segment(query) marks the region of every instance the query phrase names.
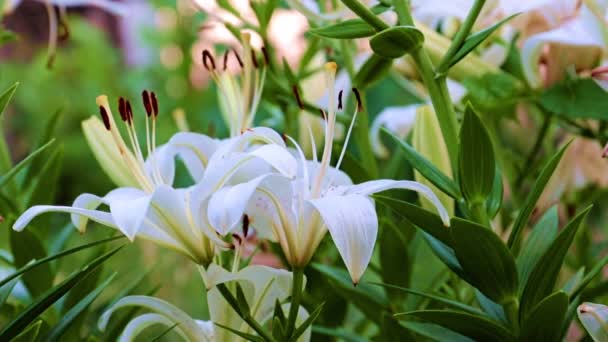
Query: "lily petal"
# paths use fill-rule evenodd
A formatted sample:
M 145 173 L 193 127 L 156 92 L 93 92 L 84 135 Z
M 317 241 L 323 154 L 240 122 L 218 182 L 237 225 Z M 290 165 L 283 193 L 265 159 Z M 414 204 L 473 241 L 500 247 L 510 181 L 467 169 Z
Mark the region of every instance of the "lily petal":
M 370 261 L 377 236 L 378 228 L 378 220 L 373 202 L 365 196 L 354 194 L 342 196 L 329 196 L 309 201 L 320 214 L 348 270 L 354 284 L 358 283 Z
M 446 228 L 450 225 L 450 219 L 447 211 L 438 198 L 432 191 L 430 188 L 420 183 L 412 181 L 400 181 L 383 179 L 381 180 L 377 180 L 365 182 L 351 187 L 346 191 L 346 194 L 368 195 L 379 192 L 391 189 L 397 189 L 412 190 L 417 192 L 431 202 L 436 208 Z
M 127 307 L 142 307 L 163 316 L 172 322 L 172 324 L 179 323 L 177 328 L 181 330 L 183 334 L 187 336 L 187 340 L 194 341 L 207 341 L 208 337 L 195 321 L 187 314 L 178 308 L 163 300 L 157 298 L 146 296 L 129 296 L 121 299 L 104 312 L 98 322 L 98 327 L 101 331 L 105 331 L 111 317 L 116 310 Z
M 95 210 L 84 209 L 67 206 L 37 205 L 39 206 L 34 206 L 25 211 L 16 221 L 13 226 L 14 231 L 22 231 L 35 217 L 44 213 L 53 212 L 58 212 L 74 214 L 84 216 L 91 220 L 92 220 L 108 227 L 117 228 L 116 224 L 110 214 L 106 212 Z

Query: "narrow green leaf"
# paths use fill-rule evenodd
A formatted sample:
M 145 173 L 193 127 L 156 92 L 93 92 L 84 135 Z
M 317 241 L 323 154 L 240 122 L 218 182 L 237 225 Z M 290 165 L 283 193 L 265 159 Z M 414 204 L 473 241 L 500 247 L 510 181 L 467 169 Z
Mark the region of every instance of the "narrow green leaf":
M 7 89 L 1 94 L 0 95 L 0 117 L 1 117 L 5 110 L 8 104 L 12 98 L 16 90 L 19 85 L 19 83 L 15 83 Z
M 564 284 L 562 287 L 562 291 L 563 291 L 570 296 L 572 295 L 577 286 L 579 286 L 581 283 L 585 274 L 585 267 L 583 266 L 584 267 L 580 267 L 576 273 L 570 277 L 568 279 Z
M 401 319 L 412 317 L 420 319 L 428 322 L 436 324 L 453 331 L 478 341 L 512 342 L 514 338 L 510 332 L 502 326 L 490 320 L 480 316 L 465 313 L 439 310 L 423 310 L 394 315 Z
M 20 278 L 18 277 L 1 287 L 0 288 L 0 307 L 2 307 L 10 295 L 14 287 L 18 282 Z
M 521 296 L 520 317 L 525 320 L 535 305 L 536 305 L 552 292 L 555 287 L 557 279 L 566 255 L 571 244 L 578 230 L 591 208 L 592 207 L 588 207 L 576 216 L 560 233 L 551 245 L 540 258 L 530 275 Z
M 63 257 L 98 245 L 125 238 L 123 235 L 113 237 L 104 239 L 90 243 L 78 246 L 68 250 L 49 256 L 26 265 L 0 281 L 0 287 L 4 286 L 7 283 L 16 278 L 22 274 L 27 272 L 35 268 L 45 264 L 49 262 Z
M 460 188 L 464 196 L 469 203 L 484 203 L 492 191 L 495 178 L 496 165 L 492 143 L 487 130 L 481 120 L 469 103 L 466 108 L 463 121 L 460 132 L 459 173 Z
M 560 329 L 555 328 L 560 326 L 564 320 L 568 307 L 568 295 L 561 291 L 553 294 L 545 298 L 531 311 L 529 316 L 524 320 L 520 336 L 520 341 L 559 341 Z
M 534 267 L 543 254 L 551 245 L 558 233 L 558 211 L 556 205 L 547 211 L 536 224 L 529 236 L 517 259 L 517 263 L 521 285 L 522 289 L 526 285 L 528 278 Z
M 596 342 L 603 342 L 608 341 L 608 306 L 600 304 L 588 303 L 584 303 L 579 306 L 577 311 L 579 319 L 592 339 Z
M 305 333 L 305 332 L 319 316 L 323 308 L 325 303 L 324 302 L 317 306 L 317 307 L 309 316 L 294 332 L 292 336 L 289 341 L 295 342 L 299 337 Z
M 604 120 L 608 119 L 607 112 L 603 109 L 608 107 L 608 98 L 605 91 L 591 78 L 585 77 L 572 80 L 567 80 L 556 84 L 544 92 L 540 96 L 540 104 L 549 111 L 557 114 L 561 116 L 573 119 L 591 119 Z
M 518 291 L 518 278 L 515 260 L 508 249 L 497 235 L 489 229 L 473 222 L 455 218 L 450 228 L 454 251 L 466 276 L 465 280 L 478 289 L 486 296 L 498 304 L 503 304 L 517 297 Z
M 47 253 L 42 243 L 33 232 L 26 230 L 21 232 L 17 232 L 11 229 L 9 233 L 11 250 L 15 259 L 15 267 L 23 267 L 32 261 L 46 257 Z M 22 279 L 29 292 L 31 293 L 32 297 L 36 297 L 48 290 L 53 285 L 53 273 L 49 264 L 47 263 L 23 275 Z
M 35 160 L 39 156 L 48 148 L 53 145 L 55 140 L 53 139 L 47 143 L 36 150 L 30 154 L 16 165 L 12 168 L 5 174 L 0 177 L 0 189 L 2 188 L 10 181 L 23 169 Z
M 286 321 L 286 317 L 283 310 L 280 302 L 278 298 L 277 298 L 275 302 L 275 305 L 273 317 L 278 318 L 281 323 L 281 324 L 285 325 Z
M 103 291 L 111 282 L 115 277 L 117 273 L 114 273 L 100 285 L 92 291 L 78 303 L 62 316 L 62 317 L 58 324 L 54 326 L 45 339 L 45 341 L 56 341 L 60 339 L 63 334 L 71 325 L 87 308 Z
M 420 48 L 424 42 L 424 36 L 421 31 L 413 26 L 396 26 L 384 30 L 375 34 L 370 40 L 371 49 L 377 54 L 386 58 L 398 58 L 406 54 L 414 51 Z
M 245 296 L 244 292 L 242 288 L 239 283 L 236 283 L 236 299 L 239 306 L 239 309 L 242 314 L 250 315 L 250 308 Z
M 348 39 L 363 38 L 373 36 L 376 32 L 374 28 L 361 19 L 351 19 L 326 26 L 309 30 L 310 33 L 326 38 L 337 39 Z
M 558 165 L 564 153 L 570 144 L 569 142 L 557 152 L 543 168 L 540 175 L 528 195 L 515 221 L 507 244 L 516 256 L 519 251 L 521 240 L 521 236 L 530 216 L 531 215 L 538 200 Z
M 38 204 L 42 204 L 52 202 L 59 182 L 59 180 L 63 155 L 63 150 L 61 147 L 52 153 L 42 168 L 37 172 L 37 176 L 30 186 L 29 191 L 29 196 L 26 197 L 25 207 L 29 207 Z
M 462 197 L 459 188 L 452 180 L 429 161 L 420 154 L 409 144 L 386 129 L 382 127 L 382 132 L 392 139 L 402 151 L 405 158 L 420 174 L 443 192 L 453 198 L 458 200 Z
M 409 330 L 406 326 L 402 325 L 400 321 L 395 318 L 389 313 L 382 313 L 382 323 L 379 328 L 380 328 L 378 334 L 372 339 L 375 341 L 392 342 L 411 341 L 415 339 L 415 337 L 411 330 Z
M 36 341 L 40 332 L 41 327 L 43 322 L 43 320 L 39 320 L 32 324 L 28 327 L 26 329 L 13 339 L 12 338 L 11 342 L 29 342 Z
M 504 24 L 519 14 L 514 14 L 500 21 L 492 26 L 485 29 L 470 36 L 464 41 L 462 45 L 458 51 L 447 63 L 448 67 L 452 67 L 464 58 L 470 53 L 478 46 L 482 43 L 499 28 Z
M 273 317 L 272 326 L 272 331 L 271 331 L 273 336 L 276 340 L 281 341 L 286 339 L 286 334 L 285 330 L 284 323 L 282 323 L 279 317 L 275 316 Z
M 483 293 L 476 289 L 475 290 L 475 296 L 479 305 L 486 314 L 494 320 L 505 324 L 509 324 L 507 318 L 505 314 L 503 306 L 494 302 L 483 294 Z
M 240 337 L 244 338 L 246 340 L 256 342 L 264 342 L 266 341 L 262 338 L 256 335 L 251 334 L 242 332 L 238 330 L 232 328 L 218 323 L 213 323 L 217 326 L 224 329 L 229 331 Z
M 574 298 L 581 294 L 582 291 L 590 284 L 593 279 L 601 273 L 604 268 L 608 263 L 608 256 L 605 257 L 593 266 L 593 267 L 576 286 L 572 289 L 571 293 L 571 297 Z
M 478 309 L 470 306 L 450 299 L 435 295 L 426 293 L 412 289 L 402 287 L 390 284 L 374 282 L 370 282 L 370 284 L 381 286 L 388 288 L 396 289 L 400 291 L 429 299 L 445 305 L 450 308 L 463 311 L 475 315 L 484 316 L 485 314 Z
M 152 339 L 151 338 L 151 342 L 154 342 L 159 341 L 165 336 L 176 328 L 178 327 L 179 323 L 174 323 L 174 324 L 168 327 L 159 334 Z
M 425 337 L 430 340 L 440 342 L 448 341 L 451 342 L 476 342 L 469 338 L 450 330 L 435 324 L 422 322 L 406 321 L 400 321 L 400 324 L 412 332 L 418 335 Z
M 72 288 L 77 285 L 80 280 L 94 270 L 101 264 L 120 250 L 124 245 L 116 248 L 91 262 L 80 270 L 73 273 L 62 282 L 56 286 L 50 289 L 25 309 L 0 332 L 0 340 L 7 341 L 19 334 L 24 329 L 39 316 L 49 307 L 63 296 Z

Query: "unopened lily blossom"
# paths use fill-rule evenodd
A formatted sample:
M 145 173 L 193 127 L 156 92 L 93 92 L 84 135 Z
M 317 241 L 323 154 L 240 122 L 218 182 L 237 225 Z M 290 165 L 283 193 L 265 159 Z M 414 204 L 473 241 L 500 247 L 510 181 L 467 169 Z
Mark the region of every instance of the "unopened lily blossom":
M 183 0 L 134 4 L 117 0 L 6 0 L 0 12 L 1 81 L 0 98 L 0 224 L 6 236 L 0 248 L 0 341 L 184 341 L 188 342 L 433 341 L 607 341 L 608 297 L 606 206 L 608 148 L 608 0 Z

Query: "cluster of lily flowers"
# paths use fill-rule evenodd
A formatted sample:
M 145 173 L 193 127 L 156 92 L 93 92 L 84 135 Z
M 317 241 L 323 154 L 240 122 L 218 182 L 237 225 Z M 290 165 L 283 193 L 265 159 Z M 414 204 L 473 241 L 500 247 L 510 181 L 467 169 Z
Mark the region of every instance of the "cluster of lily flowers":
M 106 172 L 118 187 L 102 197 L 86 193 L 77 197 L 72 206 L 39 205 L 28 209 L 14 224 L 14 230 L 23 230 L 35 216 L 50 212 L 69 213 L 78 232 L 85 232 L 89 220 L 117 230 L 131 240 L 144 239 L 183 254 L 197 265 L 207 288 L 212 323 L 247 332 L 249 327 L 228 306 L 215 285 L 235 281 L 246 282 L 245 295 L 253 310 L 252 316 L 260 322 L 268 321 L 277 300 L 287 306 L 293 279 L 290 271 L 257 265 L 240 268 L 242 246 L 247 235 L 256 234 L 260 239 L 278 242 L 291 268 L 302 270 L 310 261 L 328 230 L 354 284 L 358 283 L 370 261 L 378 231 L 378 220 L 372 194 L 390 189 L 414 190 L 435 206 L 445 225 L 450 226 L 448 213 L 435 194 L 425 185 L 412 181 L 383 179 L 354 184 L 346 173 L 339 170 L 358 111 L 362 110 L 358 92 L 352 89 L 358 104 L 336 163 L 331 167 L 336 128 L 337 111 L 342 110 L 342 92 L 334 94 L 337 64 L 325 63 L 324 70 L 329 97 L 329 107 L 321 110 L 324 118 L 324 144 L 320 160 L 315 153 L 308 161 L 296 140 L 266 127 L 251 127 L 261 96 L 266 71 L 251 47 L 248 34 L 243 34 L 243 59 L 232 50 L 243 70 L 240 78 L 218 69 L 211 53 L 205 52 L 202 59 L 220 90 L 220 100 L 231 134 L 229 138 L 219 139 L 192 132 L 178 132 L 162 145 L 156 145 L 156 121 L 159 114 L 158 100 L 154 92 L 144 91 L 142 97 L 145 110 L 145 147 L 139 142 L 133 108 L 130 101 L 123 98 L 118 99 L 118 110 L 126 136 L 122 134 L 107 97 L 101 94 L 96 101 L 102 119 L 92 117 L 83 123 L 83 130 L 94 154 Z M 175 330 L 187 340 L 223 340 L 228 332 L 208 322 L 196 321 L 168 303 L 152 297 L 129 296 L 114 304 L 100 320 L 100 328 L 104 328 L 114 310 L 127 306 L 144 306 L 153 312 L 134 319 L 125 329 L 122 338 L 129 339 L 151 324 L 178 325 Z M 177 159 L 182 161 L 194 182 L 190 187 L 174 188 Z M 219 251 L 234 251 L 233 269 L 225 270 L 218 261 Z M 308 314 L 299 307 L 298 321 L 304 320 Z

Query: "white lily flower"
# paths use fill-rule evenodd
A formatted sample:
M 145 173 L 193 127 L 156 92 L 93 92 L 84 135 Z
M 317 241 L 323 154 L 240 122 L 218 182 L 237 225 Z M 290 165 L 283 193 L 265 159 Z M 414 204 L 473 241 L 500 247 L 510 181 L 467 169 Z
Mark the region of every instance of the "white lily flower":
M 200 134 L 188 133 L 178 133 L 165 145 L 155 149 L 155 125 L 158 107 L 155 95 L 144 92 L 144 103 L 147 111 L 146 122 L 148 158 L 144 160 L 143 153 L 137 140 L 130 103 L 121 99 L 119 106 L 121 117 L 126 124 L 131 147 L 127 147 L 113 118 L 106 96 L 100 96 L 97 100 L 107 133 L 94 135 L 107 139 L 109 132 L 111 140 L 106 142 L 115 146 L 104 151 L 110 163 L 122 162 L 123 171 L 128 171 L 131 175 L 125 180 L 134 183 L 114 190 L 102 198 L 88 193 L 80 195 L 71 207 L 42 205 L 29 208 L 15 223 L 12 229 L 21 230 L 35 217 L 45 212 L 64 212 L 72 214 L 72 222 L 79 231 L 84 232 L 89 219 L 120 231 L 131 240 L 139 237 L 180 252 L 199 264 L 206 265 L 210 263 L 214 254 L 215 246 L 229 249 L 232 245 L 219 238 L 215 230 L 208 222 L 207 206 L 211 194 L 238 179 L 251 180 L 263 172 L 270 172 L 273 167 L 289 177 L 295 174 L 296 160 L 286 149 L 281 136 L 270 129 L 251 129 L 237 137 L 226 140 L 219 145 L 212 139 Z M 175 170 L 175 156 L 183 160 L 197 184 L 185 189 L 176 189 L 172 187 Z M 109 212 L 96 209 L 103 204 L 109 206 Z M 255 174 L 251 175 L 241 169 L 249 170 Z M 147 123 L 152 120 L 152 131 Z M 253 145 L 260 142 L 267 145 Z
M 150 325 L 159 324 L 170 327 L 175 325 L 175 331 L 183 338 L 188 341 L 211 341 L 215 342 L 226 341 L 240 341 L 242 340 L 227 330 L 215 325 L 215 323 L 243 332 L 253 334 L 252 330 L 236 313 L 216 288 L 218 284 L 237 282 L 241 285 L 250 308 L 252 317 L 261 324 L 265 324 L 272 318 L 274 306 L 277 300 L 282 303 L 291 295 L 292 277 L 291 272 L 257 265 L 247 267 L 235 273 L 231 273 L 212 263 L 207 270 L 201 269 L 207 289 L 207 299 L 211 320 L 207 321 L 195 320 L 178 308 L 162 300 L 153 297 L 141 296 L 130 296 L 121 299 L 104 312 L 98 323 L 100 330 L 104 331 L 115 311 L 122 308 L 135 306 L 145 308 L 154 313 L 143 314 L 130 321 L 118 341 L 130 341 Z M 297 317 L 297 323 L 303 323 L 309 316 L 307 311 L 301 307 Z M 297 340 L 303 342 L 310 340 L 311 327 Z M 290 304 L 285 304 L 283 308 L 284 312 L 288 312 Z
M 523 70 L 528 81 L 531 86 L 537 88 L 550 85 L 562 79 L 565 75 L 567 68 L 574 65 L 576 70 L 591 69 L 595 66 L 598 60 L 602 60 L 608 52 L 608 29 L 606 25 L 604 16 L 608 7 L 604 6 L 603 11 L 592 10 L 588 5 L 584 4 L 575 12 L 574 17 L 570 18 L 554 29 L 530 36 L 524 43 L 521 50 Z M 544 66 L 541 68 L 541 59 L 544 59 Z
M 428 187 L 413 181 L 378 180 L 353 185 L 349 176 L 338 170 L 345 152 L 345 147 L 339 157 L 335 168 L 330 166 L 336 121 L 336 113 L 334 109 L 336 102 L 335 94 L 330 93 L 330 104 L 326 117 L 325 143 L 321 160 L 306 161 L 301 149 L 293 139 L 289 138 L 297 148 L 300 158 L 298 177 L 293 181 L 279 175 L 268 176 L 254 184 L 242 184 L 220 190 L 210 200 L 210 211 L 218 212 L 222 208 L 231 208 L 222 217 L 209 217 L 213 225 L 219 227 L 225 226 L 220 231 L 229 232 L 244 210 L 251 218 L 251 224 L 266 236 L 270 236 L 279 242 L 288 261 L 293 267 L 300 268 L 307 265 L 328 229 L 355 285 L 359 281 L 370 260 L 377 235 L 378 223 L 373 200 L 368 195 L 390 189 L 405 189 L 417 191 L 435 205 L 445 225 L 449 226 L 449 216 L 437 197 Z M 334 89 L 336 63 L 330 62 L 325 65 L 328 89 Z M 356 112 L 347 134 L 344 146 L 346 146 L 355 121 Z

